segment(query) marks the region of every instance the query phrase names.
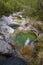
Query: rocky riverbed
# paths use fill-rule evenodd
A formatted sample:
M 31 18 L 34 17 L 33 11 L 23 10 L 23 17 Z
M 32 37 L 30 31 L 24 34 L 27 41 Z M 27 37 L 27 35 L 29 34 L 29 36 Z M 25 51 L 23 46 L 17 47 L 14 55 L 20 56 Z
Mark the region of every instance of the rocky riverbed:
M 34 59 L 35 53 L 37 57 L 37 59 L 43 59 L 43 22 L 42 21 L 38 21 L 31 19 L 27 17 L 23 17 L 22 14 L 22 12 L 16 12 L 18 13 L 14 13 L 11 15 L 8 16 L 10 17 L 2 16 L 2 18 L 0 18 L 0 58 L 3 58 L 1 59 L 5 58 L 9 57 L 7 58 L 14 56 L 19 57 L 17 58 L 21 58 L 28 62 L 30 62 Z M 22 59 L 21 62 L 20 60 L 21 64 L 14 64 L 17 65 L 25 65 L 23 64 L 22 63 Z M 13 60 L 14 62 L 15 60 L 13 57 L 14 60 L 11 59 L 12 61 L 13 64 Z M 9 60 L 5 62 L 7 63 L 8 61 L 11 61 Z M 11 63 L 12 62 L 8 62 L 10 63 L 8 65 Z M 18 59 L 17 62 L 19 62 Z M 36 61 L 37 63 L 39 62 L 37 61 Z M 4 64 L 6 65 L 8 64 L 6 64 Z

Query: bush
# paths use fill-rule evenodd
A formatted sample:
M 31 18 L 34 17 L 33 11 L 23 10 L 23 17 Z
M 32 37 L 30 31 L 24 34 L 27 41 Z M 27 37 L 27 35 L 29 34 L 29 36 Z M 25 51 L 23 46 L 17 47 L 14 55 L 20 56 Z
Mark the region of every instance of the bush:
M 0 16 L 3 15 L 9 15 L 11 13 L 19 11 L 23 11 L 25 16 L 27 16 L 34 17 L 38 19 L 43 20 L 43 0 L 0 0 Z

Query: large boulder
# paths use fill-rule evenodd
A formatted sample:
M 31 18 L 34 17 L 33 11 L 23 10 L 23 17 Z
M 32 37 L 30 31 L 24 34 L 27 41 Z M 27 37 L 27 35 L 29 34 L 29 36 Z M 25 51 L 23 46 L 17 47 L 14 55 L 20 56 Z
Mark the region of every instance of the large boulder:
M 8 33 L 13 33 L 14 31 L 14 29 L 7 25 L 2 23 L 1 25 L 0 23 L 0 29 L 1 31 L 0 32 L 4 34 L 5 33 L 10 34 Z
M 0 53 L 5 54 L 5 53 L 9 54 L 10 53 L 14 53 L 14 48 L 11 46 L 15 46 L 15 42 L 10 38 L 10 32 L 11 34 L 13 30 L 14 33 L 14 30 L 7 25 L 6 24 L 2 24 L 2 26 L 0 23 Z
M 5 53 L 13 53 L 14 51 L 11 46 L 12 45 L 10 45 L 6 42 L 5 41 L 0 39 L 0 53 L 4 54 Z

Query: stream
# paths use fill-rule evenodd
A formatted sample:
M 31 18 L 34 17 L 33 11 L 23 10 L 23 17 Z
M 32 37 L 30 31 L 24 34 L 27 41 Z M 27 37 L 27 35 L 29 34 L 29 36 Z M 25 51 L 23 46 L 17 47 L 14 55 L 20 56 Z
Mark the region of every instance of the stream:
M 10 15 L 7 17 L 7 16 L 2 16 L 2 18 L 0 18 L 0 54 L 2 54 L 2 59 L 3 59 L 3 56 L 5 54 L 5 56 L 4 57 L 6 57 L 6 54 L 8 54 L 8 55 L 10 54 L 12 58 L 9 58 L 9 59 L 7 57 L 8 61 L 7 60 L 4 61 L 4 60 L 0 60 L 0 63 L 1 63 L 1 61 L 3 62 L 3 61 L 6 62 L 5 64 L 3 63 L 3 64 L 0 64 L 0 65 L 10 65 L 10 64 L 13 65 L 15 64 L 15 65 L 19 65 L 19 62 L 20 62 L 20 65 L 27 65 L 25 60 L 23 60 L 24 58 L 26 59 L 29 58 L 34 48 L 35 48 L 35 42 L 36 42 L 38 36 L 38 41 L 40 38 L 39 37 L 41 36 L 38 34 L 43 33 L 43 28 L 42 27 L 43 26 L 43 23 L 42 26 L 40 26 L 42 24 L 36 22 L 36 24 L 34 22 L 31 22 L 31 20 L 28 17 L 27 18 L 25 18 L 22 16 L 22 12 L 13 13 L 12 15 Z M 29 56 L 29 51 L 31 51 Z M 17 62 L 13 62 L 17 60 Z M 40 26 L 40 29 L 39 28 L 38 26 Z M 16 56 L 16 58 L 13 58 L 14 57 Z M 23 59 L 21 59 L 21 56 Z M 25 49 L 26 49 L 26 52 Z M 40 31 L 40 30 L 42 30 Z M 10 61 L 10 60 L 12 60 Z M 8 63 L 9 62 L 9 64 Z M 31 23 L 30 22 L 31 22 Z M 37 25 L 37 26 L 36 25 Z M 43 34 L 42 35 L 43 35 Z M 42 39 L 43 40 L 43 39 Z M 35 42 L 34 41 L 35 41 Z M 1 57 L 1 56 L 0 56 Z M 7 64 L 6 64 L 7 63 Z M 12 64 L 11 63 L 12 63 Z M 18 64 L 17 64 L 18 63 Z

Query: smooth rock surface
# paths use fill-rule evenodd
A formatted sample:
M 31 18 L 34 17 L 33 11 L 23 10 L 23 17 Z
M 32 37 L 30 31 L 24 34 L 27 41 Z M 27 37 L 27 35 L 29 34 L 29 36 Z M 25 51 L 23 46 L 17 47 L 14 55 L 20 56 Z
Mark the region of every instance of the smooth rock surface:
M 13 53 L 14 51 L 10 45 L 6 42 L 4 40 L 0 40 L 0 53 L 4 53 L 2 54 L 7 53 Z

